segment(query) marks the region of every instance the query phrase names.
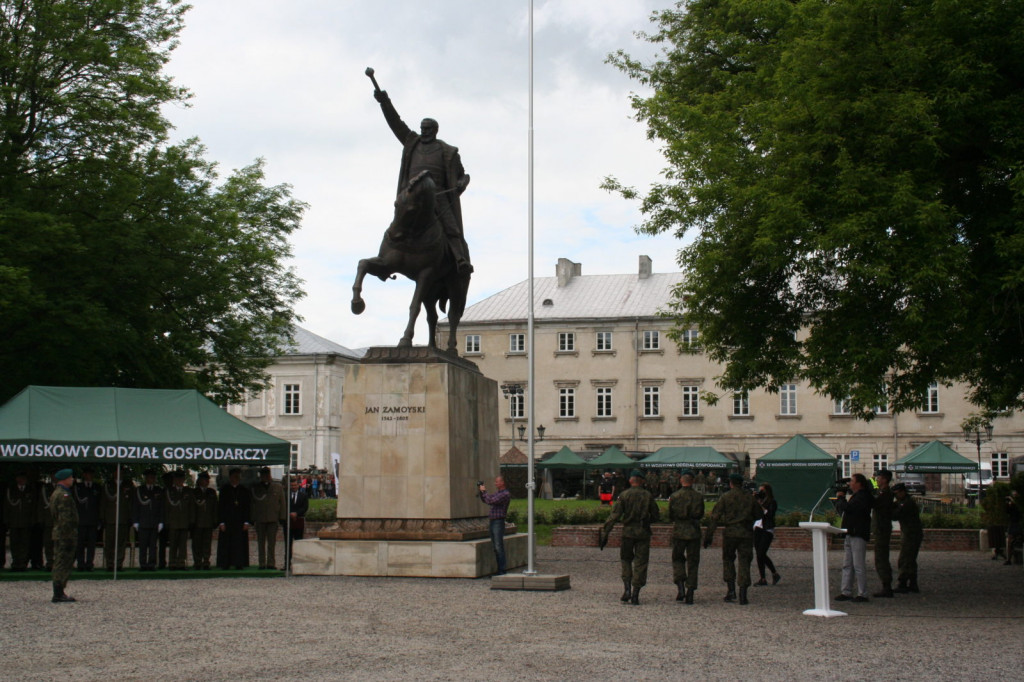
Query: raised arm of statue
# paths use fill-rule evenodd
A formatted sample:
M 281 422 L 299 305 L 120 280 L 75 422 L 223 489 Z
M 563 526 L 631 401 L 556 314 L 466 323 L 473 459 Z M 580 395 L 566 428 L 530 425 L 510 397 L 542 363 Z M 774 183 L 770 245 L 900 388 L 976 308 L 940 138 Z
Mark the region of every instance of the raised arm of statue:
M 379 102 L 386 121 L 394 134 L 401 144 L 405 144 L 409 135 L 414 133 L 400 117 L 393 105 L 386 91 L 375 91 L 374 95 L 375 99 Z

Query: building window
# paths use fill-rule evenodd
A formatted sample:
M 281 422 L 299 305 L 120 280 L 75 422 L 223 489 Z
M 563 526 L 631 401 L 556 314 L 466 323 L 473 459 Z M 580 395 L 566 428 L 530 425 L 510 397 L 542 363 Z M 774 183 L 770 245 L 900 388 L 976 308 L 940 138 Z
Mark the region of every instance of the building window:
M 525 418 L 525 396 L 521 393 L 516 394 L 511 394 L 509 397 L 509 417 L 514 420 Z
M 509 353 L 525 353 L 525 334 L 521 333 L 513 333 L 509 335 Z
M 597 387 L 597 417 L 612 417 L 612 387 Z
M 575 411 L 575 388 L 559 388 L 559 418 L 573 418 L 576 416 Z
M 888 454 L 873 454 L 873 472 L 877 473 L 880 470 L 888 468 Z
M 852 476 L 852 461 L 850 453 L 842 453 L 837 456 L 841 467 L 841 477 L 847 479 Z
M 479 354 L 481 351 L 481 336 L 471 334 L 466 336 L 465 352 L 468 354 Z
M 849 398 L 844 398 L 840 399 L 835 399 L 833 405 L 833 415 L 850 415 L 851 411 Z
M 780 415 L 797 415 L 797 384 L 783 384 L 780 388 Z
M 692 385 L 682 386 L 682 414 L 686 417 L 694 417 L 699 416 L 699 390 L 698 386 Z
M 660 387 L 656 386 L 643 386 L 643 398 L 644 402 L 643 413 L 644 417 L 660 417 Z
M 739 391 L 733 393 L 733 416 L 749 416 L 750 412 L 749 407 L 749 396 L 747 391 Z
M 283 414 L 288 415 L 297 415 L 301 414 L 300 390 L 300 384 L 283 384 Z
M 994 478 L 1008 478 L 1010 475 L 1008 453 L 1004 452 L 999 453 L 993 452 L 991 455 L 992 473 Z
M 558 332 L 558 352 L 570 352 L 575 351 L 575 332 Z
M 889 414 L 889 408 L 887 403 L 876 407 L 873 410 L 876 415 L 885 415 Z
M 938 386 L 937 382 L 933 382 L 928 386 L 926 397 L 921 409 L 921 413 L 934 414 L 939 413 L 939 403 Z
M 608 331 L 600 331 L 596 333 L 596 351 L 609 351 L 613 350 L 612 341 L 612 332 Z
M 695 329 L 688 329 L 682 331 L 680 338 L 683 346 L 687 348 L 694 349 L 699 348 L 699 330 Z
M 646 330 L 643 332 L 642 349 L 645 350 L 660 350 L 660 333 L 656 330 Z
M 299 459 L 300 449 L 300 443 L 292 442 L 290 444 L 290 469 L 295 470 L 299 469 L 300 463 Z

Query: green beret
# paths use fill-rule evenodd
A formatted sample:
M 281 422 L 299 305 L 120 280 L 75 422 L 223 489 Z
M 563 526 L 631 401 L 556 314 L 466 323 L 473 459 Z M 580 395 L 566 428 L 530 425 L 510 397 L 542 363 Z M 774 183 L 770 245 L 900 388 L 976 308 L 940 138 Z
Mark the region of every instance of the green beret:
M 639 478 L 645 478 L 644 474 L 643 473 L 640 469 L 633 469 L 630 473 L 630 478 L 636 477 Z
M 742 484 L 744 479 L 739 473 L 733 473 L 729 475 L 729 481 Z
M 54 477 L 54 481 L 62 481 L 73 476 L 73 472 L 70 468 L 66 468 L 57 471 Z
M 694 472 L 690 469 L 683 469 L 680 474 L 680 476 L 695 476 Z

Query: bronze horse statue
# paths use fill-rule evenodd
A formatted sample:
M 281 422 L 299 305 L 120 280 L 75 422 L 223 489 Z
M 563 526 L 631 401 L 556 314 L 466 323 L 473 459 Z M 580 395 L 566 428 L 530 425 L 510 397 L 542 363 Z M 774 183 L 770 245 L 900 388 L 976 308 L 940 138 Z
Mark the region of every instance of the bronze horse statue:
M 457 328 L 465 308 L 470 274 L 459 272 L 442 226 L 435 213 L 436 185 L 426 170 L 411 179 L 396 198 L 394 219 L 384 234 L 378 256 L 360 260 L 353 289 L 352 312 L 358 315 L 366 309 L 361 295 L 363 279 L 368 273 L 385 281 L 398 273 L 417 283 L 410 307 L 408 324 L 397 347 L 410 347 L 421 305 L 425 309 L 429 328 L 429 347 L 436 348 L 436 327 L 439 309 L 444 312 L 447 304 L 450 327 L 447 350 L 457 355 Z

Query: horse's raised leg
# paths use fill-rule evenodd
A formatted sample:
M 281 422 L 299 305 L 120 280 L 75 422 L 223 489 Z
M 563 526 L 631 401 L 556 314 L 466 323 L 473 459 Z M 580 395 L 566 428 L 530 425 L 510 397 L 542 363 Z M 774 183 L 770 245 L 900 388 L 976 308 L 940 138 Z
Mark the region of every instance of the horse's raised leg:
M 352 288 L 353 292 L 353 297 L 351 303 L 351 309 L 353 313 L 357 315 L 362 313 L 365 309 L 365 303 L 361 296 L 362 284 L 364 278 L 367 271 L 367 259 L 361 259 L 358 264 L 356 279 Z

